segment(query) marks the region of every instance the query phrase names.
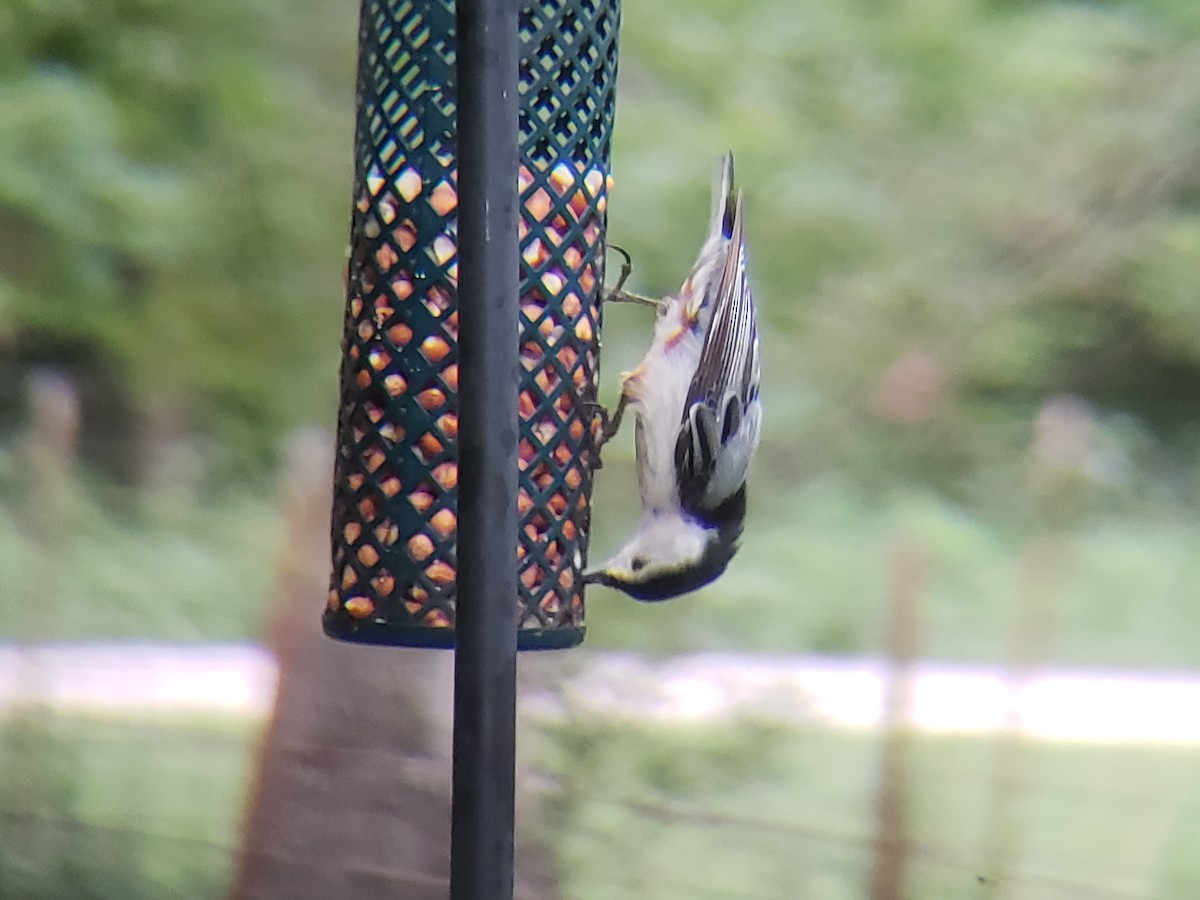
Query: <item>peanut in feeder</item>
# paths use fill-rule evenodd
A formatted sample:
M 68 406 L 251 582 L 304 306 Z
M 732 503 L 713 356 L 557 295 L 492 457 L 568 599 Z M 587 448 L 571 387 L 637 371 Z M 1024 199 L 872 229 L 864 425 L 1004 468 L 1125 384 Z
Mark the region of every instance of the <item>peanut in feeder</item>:
M 458 455 L 457 202 L 454 5 L 443 0 L 365 0 L 361 17 L 355 179 L 344 335 L 333 517 L 333 569 L 324 629 L 333 637 L 367 643 L 452 647 L 455 615 Z M 514 620 L 522 647 L 570 646 L 582 640 L 584 624 L 582 569 L 586 566 L 595 435 L 592 408 L 597 386 L 605 218 L 616 71 L 618 3 L 607 0 L 546 0 L 525 5 L 520 12 L 520 167 L 518 172 L 521 310 L 518 323 L 521 376 L 518 457 L 519 583 Z

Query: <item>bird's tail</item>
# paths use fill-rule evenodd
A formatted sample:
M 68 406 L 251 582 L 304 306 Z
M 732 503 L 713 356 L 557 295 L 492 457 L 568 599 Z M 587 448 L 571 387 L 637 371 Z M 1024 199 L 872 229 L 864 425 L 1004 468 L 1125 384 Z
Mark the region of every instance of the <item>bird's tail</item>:
M 684 299 L 686 315 L 690 323 L 703 320 L 703 312 L 710 301 L 712 293 L 721 274 L 730 241 L 734 233 L 737 216 L 737 195 L 734 179 L 734 165 L 732 151 L 722 158 L 713 189 L 713 204 L 708 233 L 690 273 L 681 286 L 679 296 Z
M 725 153 L 720 162 L 713 189 L 713 204 L 708 241 L 718 238 L 730 239 L 733 232 L 737 198 L 734 175 L 734 159 L 732 151 Z

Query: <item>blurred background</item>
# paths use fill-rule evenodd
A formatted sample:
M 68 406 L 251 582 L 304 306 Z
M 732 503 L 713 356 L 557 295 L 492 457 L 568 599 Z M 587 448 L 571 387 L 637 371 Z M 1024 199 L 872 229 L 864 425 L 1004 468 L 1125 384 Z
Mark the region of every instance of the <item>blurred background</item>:
M 594 588 L 584 649 L 522 658 L 518 895 L 530 898 L 1181 898 L 1200 897 L 1200 614 L 1200 5 L 1190 0 L 1063 2 L 972 0 L 650 0 L 625 4 L 608 238 L 634 255 L 633 290 L 660 295 L 678 287 L 704 234 L 713 165 L 731 147 L 747 197 L 750 265 L 764 331 L 766 436 L 750 482 L 752 510 L 741 553 L 717 585 L 653 608 Z M 356 4 L 290 0 L 8 0 L 0 15 L 0 898 L 441 897 L 448 837 L 449 654 L 340 647 L 316 634 L 327 574 L 328 495 L 351 177 Z M 593 556 L 617 547 L 636 512 L 632 441 L 611 444 L 597 486 Z M 651 313 L 617 306 L 605 318 L 604 395 L 646 347 Z

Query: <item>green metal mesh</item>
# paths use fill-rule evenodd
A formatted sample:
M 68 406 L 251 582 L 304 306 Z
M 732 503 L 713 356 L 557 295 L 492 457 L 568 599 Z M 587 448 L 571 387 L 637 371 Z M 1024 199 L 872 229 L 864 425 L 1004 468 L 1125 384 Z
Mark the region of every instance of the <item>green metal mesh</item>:
M 333 571 L 324 628 L 331 636 L 370 643 L 452 647 L 455 617 L 458 405 L 454 5 L 446 0 L 364 0 L 360 19 L 355 174 L 332 523 Z M 519 513 L 519 590 L 515 602 L 521 648 L 568 646 L 582 640 L 584 623 L 582 568 L 586 566 L 596 426 L 589 403 L 596 398 L 606 198 L 615 94 L 619 0 L 543 0 L 524 5 L 520 15 L 520 243 L 521 247 Z

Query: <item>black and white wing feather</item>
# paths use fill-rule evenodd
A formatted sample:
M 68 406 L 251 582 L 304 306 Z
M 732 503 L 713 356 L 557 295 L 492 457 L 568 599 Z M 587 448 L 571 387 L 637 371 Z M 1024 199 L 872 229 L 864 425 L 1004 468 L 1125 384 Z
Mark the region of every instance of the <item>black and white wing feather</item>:
M 738 492 L 744 483 L 750 459 L 758 443 L 761 416 L 759 339 L 752 293 L 748 283 L 743 225 L 743 196 L 738 193 L 732 226 L 697 369 L 689 387 L 675 453 L 676 470 L 681 507 L 686 511 L 702 519 Z

